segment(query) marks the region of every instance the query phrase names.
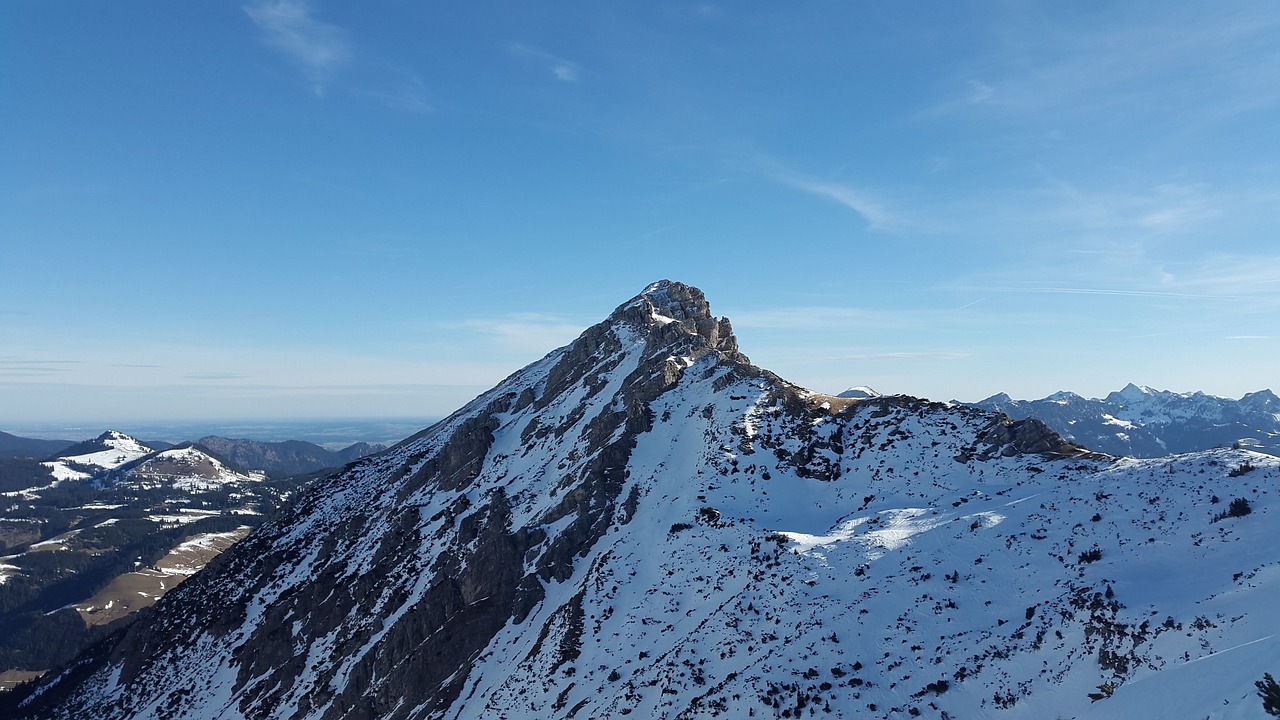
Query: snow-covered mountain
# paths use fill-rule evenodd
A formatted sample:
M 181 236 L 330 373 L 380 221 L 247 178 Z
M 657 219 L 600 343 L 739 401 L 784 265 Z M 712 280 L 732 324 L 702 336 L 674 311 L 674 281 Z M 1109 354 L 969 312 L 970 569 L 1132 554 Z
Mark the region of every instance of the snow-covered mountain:
M 65 450 L 57 459 L 44 463 L 52 472 L 56 480 L 73 480 L 86 479 L 101 471 L 113 469 L 154 452 L 156 448 L 151 447 L 126 434 L 110 429 L 95 439 L 79 443 Z
M 267 478 L 264 472 L 238 472 L 229 468 L 220 460 L 194 445 L 188 444 L 152 453 L 117 468 L 112 474 L 116 478 L 126 478 L 141 487 L 151 487 L 166 483 L 180 489 L 197 491 L 207 489 L 213 489 L 230 484 L 240 484 L 260 482 Z
M 853 386 L 835 396 L 841 398 L 860 399 L 867 399 L 881 397 L 881 393 L 867 386 Z
M 1237 400 L 1209 395 L 1202 392 L 1184 393 L 1157 390 L 1132 384 L 1101 399 L 1087 399 L 1071 392 L 1059 392 L 1039 400 L 1015 400 L 1002 393 L 972 404 L 976 407 L 1004 413 L 1015 419 L 1034 417 L 1043 421 L 1060 434 L 1091 449 L 1115 455 L 1149 458 L 1226 446 L 1236 444 L 1273 455 L 1280 455 L 1280 399 L 1268 389 L 1250 393 Z
M 571 344 L 526 367 L 448 418 L 380 455 L 363 460 L 310 491 L 159 603 L 152 614 L 21 692 L 20 716 L 46 718 L 552 718 L 836 717 L 845 718 L 1258 717 L 1253 684 L 1280 659 L 1279 459 L 1243 450 L 1225 449 L 1158 460 L 1115 459 L 1068 444 L 1037 420 L 1013 421 L 985 410 L 899 396 L 847 399 L 810 393 L 748 363 L 726 319 L 714 319 L 700 290 L 666 280 L 649 287 Z

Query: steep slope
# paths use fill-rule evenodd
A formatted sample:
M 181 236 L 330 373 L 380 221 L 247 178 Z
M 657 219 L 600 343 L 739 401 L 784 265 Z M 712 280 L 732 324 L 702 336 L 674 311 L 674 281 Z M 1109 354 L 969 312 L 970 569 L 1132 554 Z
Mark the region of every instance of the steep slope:
M 656 283 L 570 345 L 515 374 L 443 422 L 323 483 L 160 602 L 150 616 L 22 695 L 27 717 L 341 718 L 870 717 L 1069 717 L 1149 701 L 1161 675 L 1199 659 L 1217 681 L 1185 700 L 1186 716 L 1219 716 L 1224 699 L 1243 711 L 1261 669 L 1217 661 L 1234 644 L 1276 658 L 1274 603 L 1280 596 L 1274 492 L 1280 471 L 1274 458 L 1231 450 L 1161 461 L 1118 461 L 1070 446 L 1037 421 L 1012 422 L 986 411 L 902 397 L 843 399 L 808 393 L 752 365 L 739 352 L 728 321 L 713 318 L 700 291 L 677 283 Z M 1112 694 L 1093 706 L 1087 694 L 1105 683 Z
M 1102 399 L 1087 399 L 1071 392 L 1059 392 L 1039 400 L 1015 400 L 1002 393 L 972 404 L 977 407 L 1006 414 L 1015 419 L 1036 417 L 1061 434 L 1092 449 L 1116 455 L 1150 458 L 1240 444 L 1251 449 L 1275 455 L 1280 454 L 1280 400 L 1269 389 L 1247 394 L 1238 400 L 1209 395 L 1202 392 L 1179 393 L 1130 384 Z

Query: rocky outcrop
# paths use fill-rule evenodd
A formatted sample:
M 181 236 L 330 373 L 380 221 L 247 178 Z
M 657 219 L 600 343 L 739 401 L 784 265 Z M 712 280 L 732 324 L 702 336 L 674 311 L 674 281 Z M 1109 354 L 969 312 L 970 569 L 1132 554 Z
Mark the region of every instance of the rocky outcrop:
M 979 437 L 980 442 L 988 445 L 987 449 L 977 456 L 982 460 L 998 455 L 1008 457 L 1019 454 L 1030 454 L 1051 455 L 1065 457 L 1081 455 L 1088 451 L 1080 447 L 1066 442 L 1044 423 L 1034 418 L 1015 421 L 1003 418 L 993 423 L 990 428 Z

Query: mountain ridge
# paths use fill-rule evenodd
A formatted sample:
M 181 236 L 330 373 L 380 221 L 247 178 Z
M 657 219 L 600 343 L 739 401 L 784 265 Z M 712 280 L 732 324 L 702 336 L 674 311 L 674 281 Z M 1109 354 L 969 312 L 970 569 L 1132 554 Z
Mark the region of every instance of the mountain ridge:
M 0 431 L 0 457 L 24 457 L 42 460 L 57 453 L 61 452 L 75 444 L 72 440 L 48 440 L 23 437 L 6 432 Z
M 969 405 L 1003 413 L 1015 418 L 1038 417 L 1060 434 L 1093 449 L 1110 454 L 1148 458 L 1240 444 L 1273 455 L 1280 454 L 1280 400 L 1270 389 L 1248 393 L 1237 400 L 1209 395 L 1203 392 L 1177 393 L 1129 383 L 1125 388 L 1110 393 L 1104 398 L 1087 398 L 1063 390 L 1038 400 L 1015 400 L 1003 392 Z
M 382 453 L 355 463 L 299 497 L 287 509 L 161 601 L 147 618 L 21 694 L 29 717 L 186 717 L 408 718 L 793 716 L 821 712 L 837 717 L 974 716 L 1000 710 L 1025 718 L 1094 710 L 1085 692 L 1105 683 L 1122 703 L 1145 696 L 1140 682 L 1186 653 L 1218 672 L 1217 652 L 1268 627 L 1260 608 L 1280 590 L 1276 562 L 1257 552 L 1275 538 L 1271 489 L 1280 473 L 1276 459 L 1236 449 L 1150 462 L 1110 458 L 1067 443 L 1037 420 L 1014 421 L 990 411 L 900 396 L 845 399 L 809 392 L 749 363 L 726 320 L 713 318 L 700 290 L 666 281 L 652 285 L 573 342 L 518 371 L 444 420 Z M 1192 588 L 1160 594 L 1139 579 L 1150 573 L 1148 543 L 1191 565 Z M 1221 705 L 1217 688 L 1184 705 L 1192 712 Z M 1237 493 L 1251 513 L 1213 519 Z M 1220 692 L 1237 693 L 1243 675 L 1225 671 Z M 1238 619 L 1231 616 L 1221 597 L 1234 598 Z

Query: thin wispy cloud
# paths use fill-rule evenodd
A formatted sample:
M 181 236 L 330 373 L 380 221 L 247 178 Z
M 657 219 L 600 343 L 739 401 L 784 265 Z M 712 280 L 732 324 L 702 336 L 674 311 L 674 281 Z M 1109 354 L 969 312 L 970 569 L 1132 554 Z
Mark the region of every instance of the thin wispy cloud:
M 47 366 L 71 365 L 80 363 L 82 361 L 69 359 L 38 359 L 26 358 L 18 356 L 4 356 L 0 358 L 0 366 L 11 364 L 36 365 Z
M 333 89 L 358 97 L 371 99 L 395 111 L 424 115 L 433 112 L 425 84 L 416 73 L 393 62 L 384 61 L 359 50 L 345 29 L 315 18 L 309 6 L 302 0 L 273 0 L 252 5 L 245 5 L 243 9 L 257 27 L 264 43 L 280 52 L 286 59 L 299 68 L 317 97 L 324 97 Z
M 425 83 L 413 73 L 401 68 L 392 67 L 386 69 L 384 80 L 371 82 L 369 88 L 364 93 L 390 109 L 412 114 L 427 115 L 433 112 Z
M 1163 234 L 1185 233 L 1199 229 L 1221 214 L 1221 205 L 1225 202 L 1204 183 L 1163 183 L 1147 188 L 1100 189 L 1079 187 L 1075 184 L 1050 178 L 1049 187 L 1041 192 L 1052 205 L 1046 211 L 1048 216 L 1093 231 L 1127 231 Z
M 1068 287 L 1054 287 L 1050 286 L 1030 287 L 993 287 L 983 288 L 984 291 L 1014 293 L 1036 293 L 1090 295 L 1187 299 L 1204 300 L 1235 300 L 1240 298 L 1235 296 L 1225 295 L 1215 295 L 1143 290 L 1106 288 Z
M 182 377 L 189 380 L 212 381 L 245 379 L 250 376 L 244 374 L 232 372 L 197 372 L 184 374 Z
M 269 2 L 244 6 L 244 10 L 260 30 L 264 42 L 282 53 L 303 71 L 317 96 L 323 96 L 335 72 L 351 60 L 352 49 L 345 30 L 312 17 L 310 8 L 300 0 L 276 0 Z
M 1274 301 L 1280 301 L 1280 256 L 1243 256 L 1215 255 L 1167 270 L 1167 284 L 1207 293 L 1227 293 L 1256 300 L 1269 297 Z
M 740 329 L 769 329 L 814 330 L 849 329 L 863 327 L 880 327 L 899 324 L 906 321 L 905 313 L 884 313 L 845 307 L 796 307 L 761 310 L 729 310 L 728 314 L 734 327 Z
M 509 49 L 511 55 L 519 60 L 540 65 L 550 72 L 554 78 L 562 82 L 570 83 L 579 81 L 583 70 L 579 64 L 554 55 L 538 48 L 517 43 L 511 45 Z
M 37 359 L 9 356 L 0 358 L 0 376 L 7 377 L 45 377 L 65 373 L 73 369 L 80 361 L 72 360 Z
M 1057 124 L 1072 118 L 1091 124 L 1131 122 L 1139 114 L 1160 122 L 1193 123 L 1211 122 L 1275 102 L 1280 92 L 1273 80 L 1279 56 L 1272 40 L 1280 20 L 1280 14 L 1261 5 L 1233 10 L 1203 5 L 1169 5 L 1166 12 L 1108 12 L 1106 25 L 1091 24 L 1096 15 L 1072 25 L 1053 4 L 1039 17 L 1033 12 L 1010 14 L 988 43 L 991 49 L 979 66 L 985 79 L 957 78 L 951 97 L 942 100 L 924 114 L 959 112 L 978 105 L 1007 119 L 1045 120 Z M 960 68 L 961 73 L 972 74 L 974 68 Z M 997 76 L 990 68 L 1003 69 Z
M 559 315 L 538 313 L 516 313 L 497 317 L 468 319 L 448 326 L 483 335 L 491 344 L 502 350 L 522 354 L 533 353 L 545 353 L 571 342 L 585 329 L 585 325 Z
M 948 361 L 960 360 L 970 357 L 971 353 L 952 351 L 919 351 L 913 352 L 904 351 L 900 352 L 892 352 L 848 355 L 832 358 L 835 360 L 870 361 L 901 360 L 907 361 L 911 360 Z
M 892 230 L 900 225 L 900 220 L 887 210 L 882 203 L 871 197 L 865 191 L 840 183 L 826 182 L 791 174 L 779 174 L 774 177 L 778 182 L 804 192 L 829 200 L 834 201 L 854 211 L 863 217 L 871 230 Z
M 995 88 L 985 83 L 975 80 L 970 80 L 969 84 L 971 91 L 968 97 L 968 102 L 972 104 L 980 104 L 985 103 L 991 100 L 995 94 Z

